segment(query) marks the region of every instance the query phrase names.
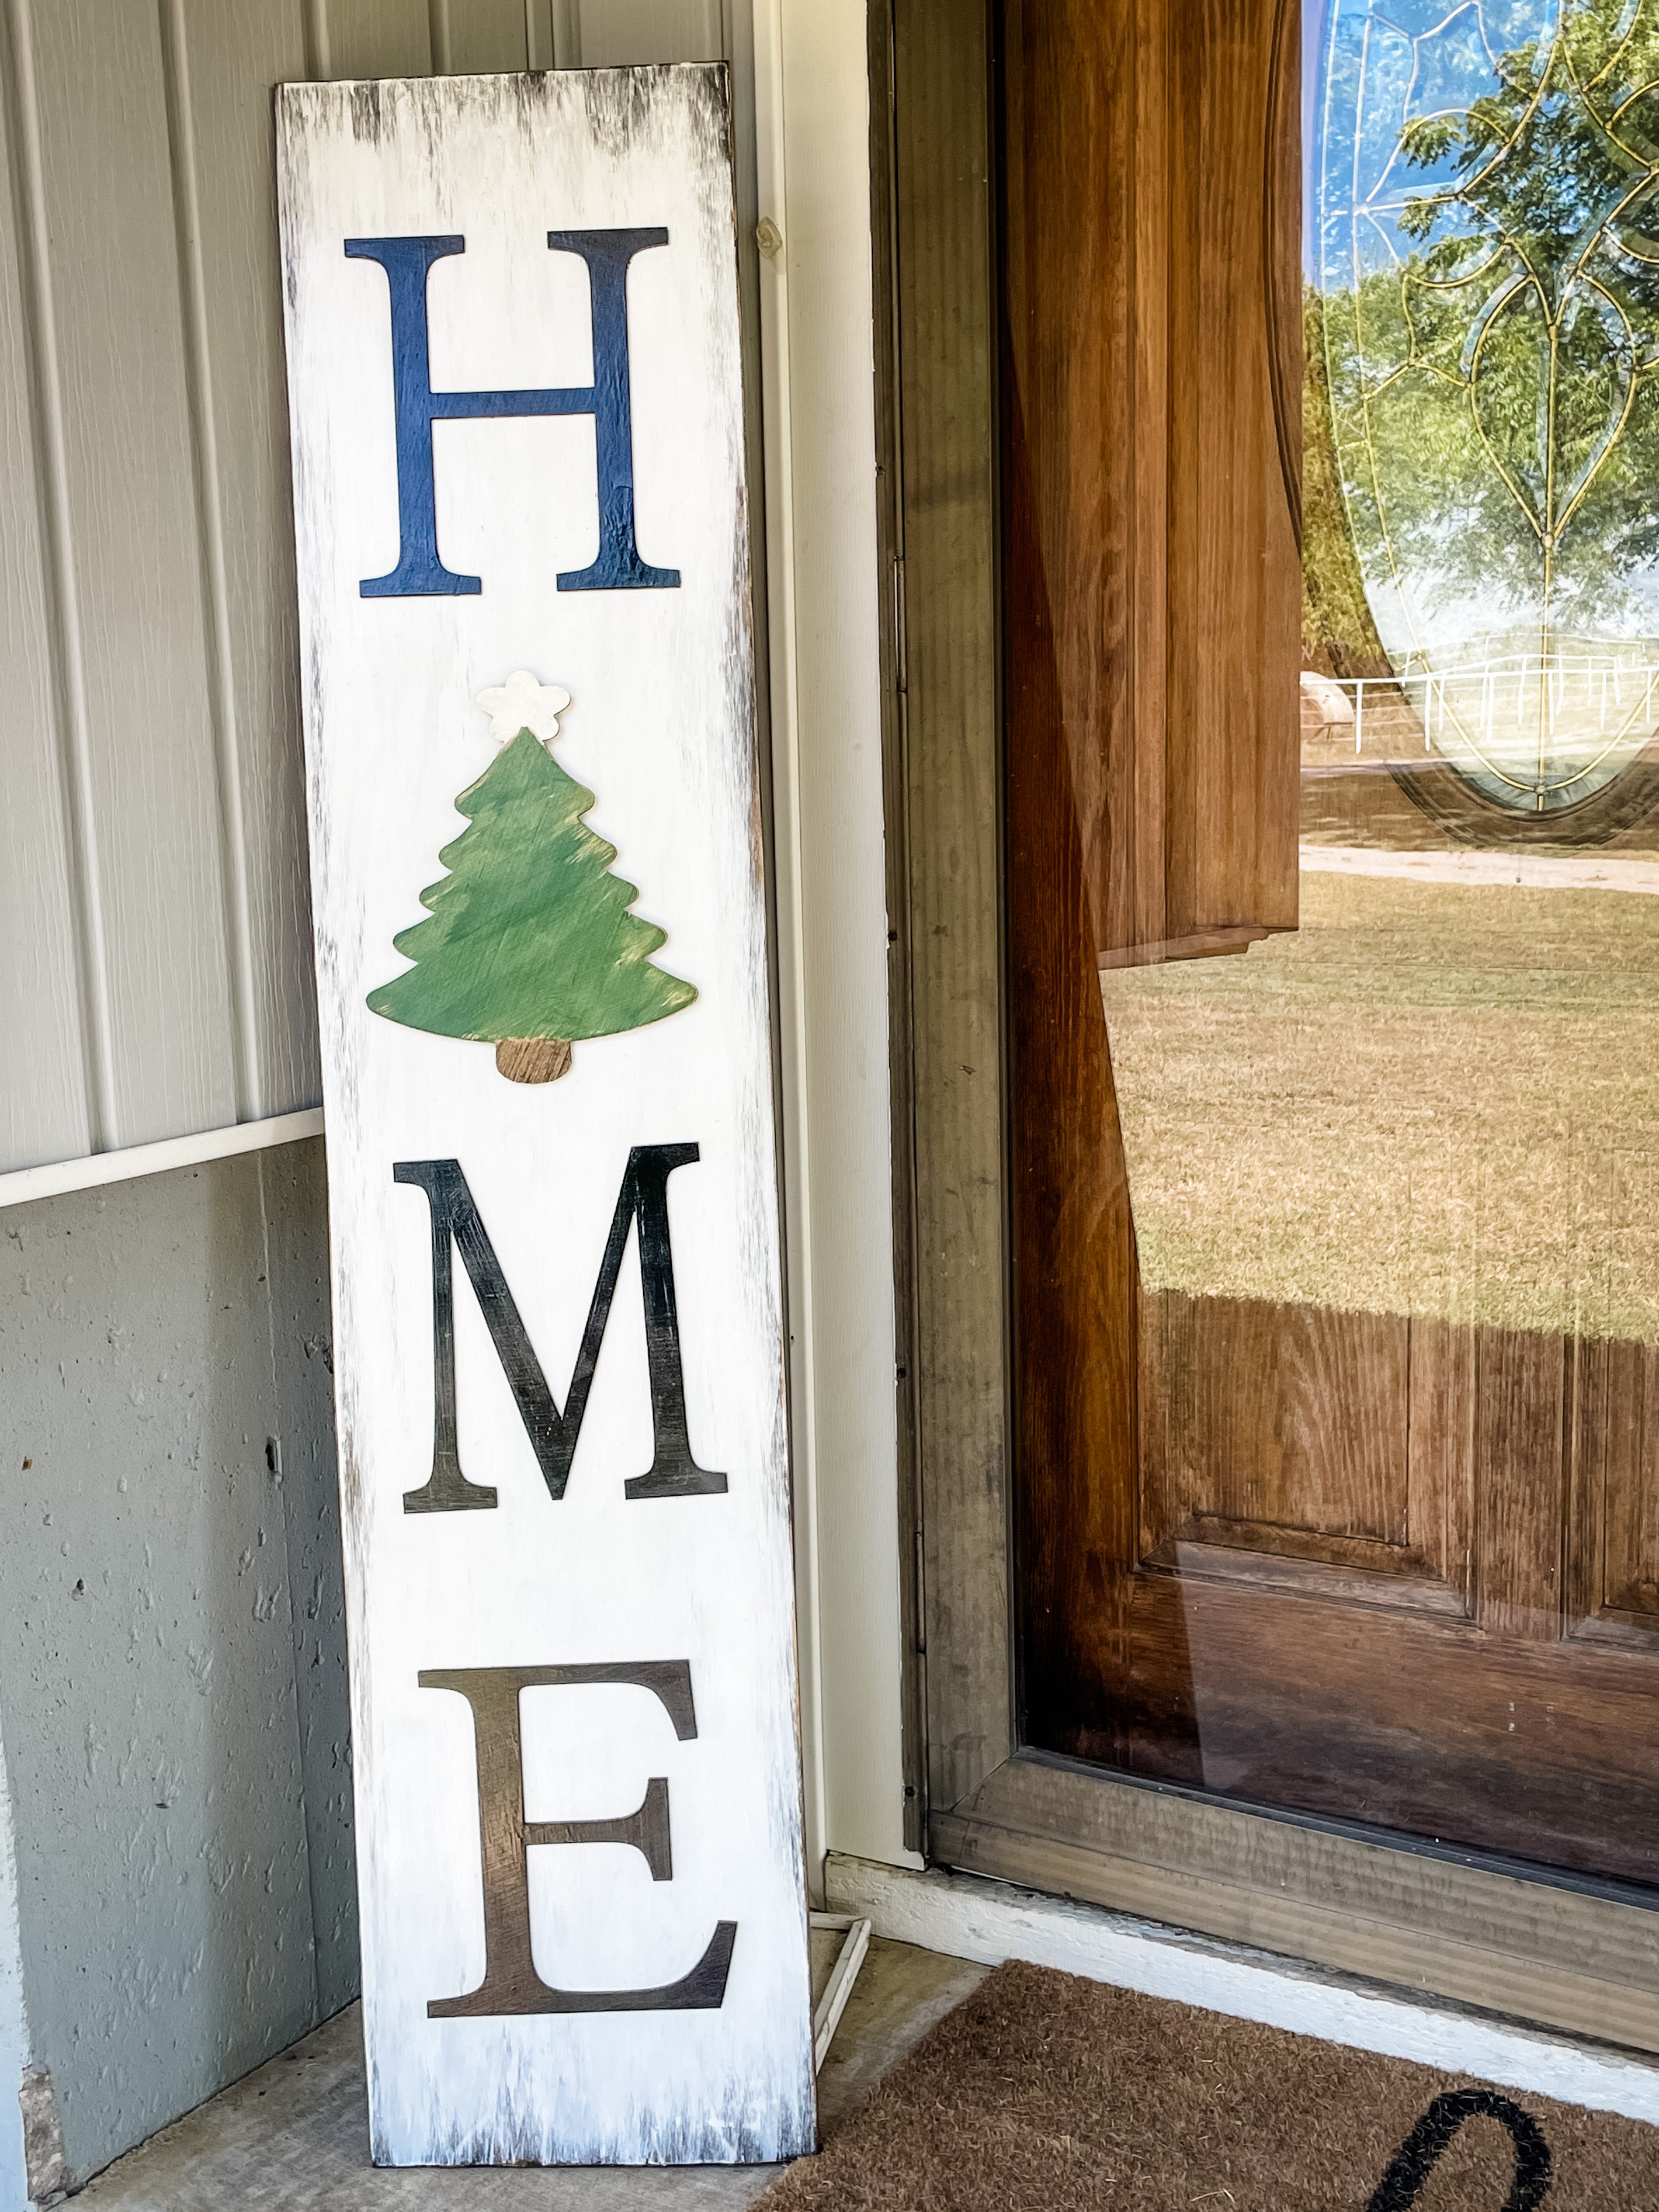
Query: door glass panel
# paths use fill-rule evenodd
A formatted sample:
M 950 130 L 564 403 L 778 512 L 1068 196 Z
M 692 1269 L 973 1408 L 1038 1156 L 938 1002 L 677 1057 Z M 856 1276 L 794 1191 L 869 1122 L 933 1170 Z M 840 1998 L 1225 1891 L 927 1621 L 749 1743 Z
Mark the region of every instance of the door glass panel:
M 1027 1741 L 1151 1778 L 1626 1882 L 1659 1883 L 1659 0 L 1304 0 L 1300 917 L 1225 957 L 1118 958 L 1100 969 L 1107 1076 L 1098 1144 L 1047 1148 L 1038 1122 L 1095 1108 L 1017 1001 L 1035 957 L 1033 848 L 1017 834 L 1009 860 L 1022 1393 Z M 1127 1331 L 1132 1446 L 1114 1475 L 1091 1462 L 1088 1507 L 1066 1505 L 1036 1425 L 1059 1401 L 1035 1228 L 1042 1177 L 1058 1178 L 1044 1250 L 1120 1149 L 1128 1191 L 1133 1310 L 1073 1321 L 1097 1368 Z M 1031 646 L 1010 585 L 1010 821 L 1030 819 L 1019 688 Z M 1044 1531 L 1066 1512 L 1074 1571 L 1048 1557 Z M 1094 1016 L 1079 997 L 1070 1019 L 1073 1062 Z M 1004 405 L 1030 409 L 1014 353 Z
M 1506 811 L 1563 817 L 1620 781 L 1651 735 L 1659 626 L 1659 33 L 1650 9 L 1620 0 L 1467 0 L 1463 6 L 1328 0 L 1310 77 L 1319 94 L 1310 167 L 1306 434 L 1314 521 L 1308 550 L 1312 659 L 1343 663 L 1363 760 L 1364 706 L 1372 707 L 1372 750 L 1443 760 L 1474 793 Z M 1539 823 L 1582 844 L 1574 824 Z

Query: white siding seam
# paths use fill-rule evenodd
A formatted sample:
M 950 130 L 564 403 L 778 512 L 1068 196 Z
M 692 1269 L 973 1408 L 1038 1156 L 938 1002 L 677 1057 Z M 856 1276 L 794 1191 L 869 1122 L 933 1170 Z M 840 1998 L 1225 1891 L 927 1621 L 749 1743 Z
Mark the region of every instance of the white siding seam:
M 574 68 L 581 66 L 580 21 L 580 0 L 552 0 L 554 55 L 554 65 L 562 68 Z
M 161 45 L 169 137 L 182 328 L 196 495 L 220 834 L 222 902 L 229 957 L 234 1085 L 239 1122 L 258 1121 L 265 1112 L 262 1057 L 254 1013 L 256 1000 L 240 754 L 232 652 L 230 611 L 201 242 L 199 191 L 183 0 L 159 0 Z
M 307 78 L 315 81 L 327 81 L 331 74 L 329 30 L 327 17 L 327 0 L 303 0 L 303 28 Z
M 322 1135 L 325 1120 L 321 1108 L 312 1108 L 196 1133 L 0 1174 L 0 1209 L 70 1192 L 137 1178 Z
M 432 73 L 436 76 L 450 74 L 453 69 L 453 46 L 448 0 L 428 0 L 428 38 Z
M 70 848 L 89 1141 L 94 1150 L 115 1147 L 119 1140 L 98 840 L 92 802 L 91 746 L 78 591 L 70 539 L 69 475 L 51 264 L 29 0 L 7 0 L 19 198 L 18 224 L 31 366 L 36 447 L 42 473 L 42 522 L 49 551 L 50 573 L 46 580 L 57 640 L 60 772 Z
M 552 21 L 547 0 L 524 0 L 526 33 L 526 68 L 532 71 L 555 65 L 555 52 L 551 49 Z

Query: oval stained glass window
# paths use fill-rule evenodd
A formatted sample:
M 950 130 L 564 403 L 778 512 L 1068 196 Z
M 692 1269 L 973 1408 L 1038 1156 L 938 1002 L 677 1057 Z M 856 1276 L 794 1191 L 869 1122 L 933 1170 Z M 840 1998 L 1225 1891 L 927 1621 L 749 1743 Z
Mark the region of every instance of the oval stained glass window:
M 1313 90 L 1308 332 L 1328 399 L 1329 454 L 1376 641 L 1431 752 L 1498 807 L 1537 815 L 1571 807 L 1613 782 L 1659 722 L 1659 0 L 1324 0 Z

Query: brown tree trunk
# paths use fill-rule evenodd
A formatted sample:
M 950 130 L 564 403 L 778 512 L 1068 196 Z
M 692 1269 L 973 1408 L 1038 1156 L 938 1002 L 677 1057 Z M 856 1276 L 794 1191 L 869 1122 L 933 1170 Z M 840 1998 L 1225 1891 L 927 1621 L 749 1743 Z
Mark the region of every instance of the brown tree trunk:
M 495 1047 L 495 1062 L 499 1073 L 507 1079 L 524 1084 L 539 1084 L 556 1080 L 568 1073 L 572 1064 L 573 1048 L 570 1041 L 556 1038 L 501 1039 Z

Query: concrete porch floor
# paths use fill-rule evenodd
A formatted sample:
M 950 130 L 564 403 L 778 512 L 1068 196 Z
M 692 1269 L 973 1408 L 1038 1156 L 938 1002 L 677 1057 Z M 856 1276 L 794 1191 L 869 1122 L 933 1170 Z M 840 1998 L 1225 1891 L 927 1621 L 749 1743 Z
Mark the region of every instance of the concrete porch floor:
M 781 2171 L 779 2167 L 376 2169 L 370 2165 L 360 2009 L 356 2004 L 272 2061 L 117 2161 L 88 2186 L 77 2203 L 101 2212 L 224 2212 L 224 2207 L 282 2208 L 282 2212 L 720 2212 L 751 2203 Z M 971 1991 L 989 1968 L 897 1942 L 873 1939 L 819 2077 L 820 2130 L 827 2138 L 935 2021 Z M 815 1998 L 839 1946 L 813 1935 Z

